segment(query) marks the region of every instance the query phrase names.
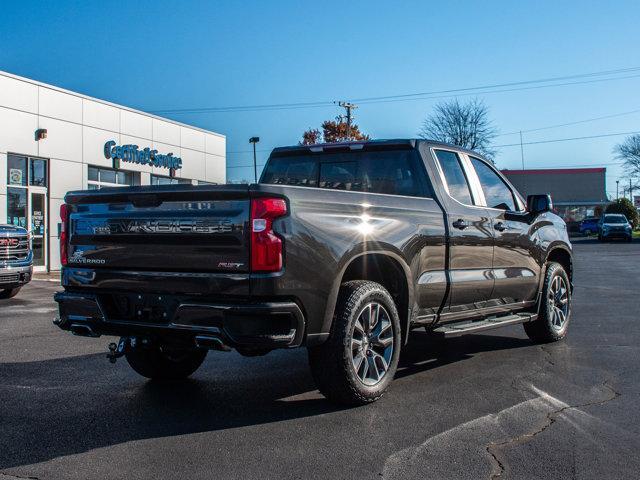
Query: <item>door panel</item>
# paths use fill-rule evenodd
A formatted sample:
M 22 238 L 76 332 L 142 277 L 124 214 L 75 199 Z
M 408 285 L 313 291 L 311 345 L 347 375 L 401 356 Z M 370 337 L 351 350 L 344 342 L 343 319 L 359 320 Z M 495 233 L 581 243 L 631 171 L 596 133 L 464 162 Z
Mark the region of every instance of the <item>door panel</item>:
M 493 210 L 489 210 L 495 230 L 495 243 L 493 267 L 495 283 L 491 298 L 502 303 L 514 303 L 535 300 L 539 281 L 540 267 L 536 261 L 537 256 L 535 252 L 537 247 L 531 236 L 526 214 Z
M 449 305 L 449 311 L 472 310 L 483 306 L 482 303 L 490 298 L 494 285 L 494 280 L 491 272 L 493 257 L 493 237 L 487 209 L 462 206 L 449 208 L 450 248 L 449 267 L 451 283 L 451 289 Z M 463 228 L 454 225 L 460 225 L 460 219 L 468 225 Z
M 539 255 L 535 255 L 536 245 L 531 234 L 528 216 L 525 211 L 517 211 L 520 207 L 517 196 L 504 179 L 487 163 L 475 157 L 469 157 L 470 163 L 477 176 L 494 232 L 495 241 L 493 263 L 494 288 L 491 294 L 492 303 L 514 303 L 534 300 L 537 290 L 540 267 L 535 260 Z

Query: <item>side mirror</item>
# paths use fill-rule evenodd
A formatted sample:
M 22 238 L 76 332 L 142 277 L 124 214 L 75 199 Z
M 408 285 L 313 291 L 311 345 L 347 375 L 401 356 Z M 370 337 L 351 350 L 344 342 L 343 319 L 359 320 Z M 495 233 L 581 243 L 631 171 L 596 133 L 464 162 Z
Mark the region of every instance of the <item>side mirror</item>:
M 543 213 L 549 211 L 553 211 L 553 205 L 551 197 L 549 194 L 538 194 L 534 195 L 529 195 L 527 198 L 527 209 L 530 213 L 535 215 Z

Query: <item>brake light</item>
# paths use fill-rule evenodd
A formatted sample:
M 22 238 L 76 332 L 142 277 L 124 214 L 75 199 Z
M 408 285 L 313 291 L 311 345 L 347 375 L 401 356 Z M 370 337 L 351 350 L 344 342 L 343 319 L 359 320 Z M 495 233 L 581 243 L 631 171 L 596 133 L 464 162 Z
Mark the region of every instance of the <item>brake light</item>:
M 273 272 L 281 270 L 283 265 L 283 240 L 272 231 L 273 220 L 287 214 L 287 209 L 285 200 L 280 198 L 255 198 L 251 200 L 251 271 L 258 272 Z
M 60 208 L 61 227 L 59 240 L 60 242 L 60 256 L 61 264 L 65 267 L 68 263 L 68 240 L 69 224 L 70 208 L 68 204 L 62 204 Z

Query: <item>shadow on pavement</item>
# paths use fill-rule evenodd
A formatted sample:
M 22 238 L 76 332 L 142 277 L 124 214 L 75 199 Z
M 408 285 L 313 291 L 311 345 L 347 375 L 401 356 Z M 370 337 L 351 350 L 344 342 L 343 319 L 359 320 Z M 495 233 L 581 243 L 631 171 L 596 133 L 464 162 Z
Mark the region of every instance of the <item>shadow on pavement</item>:
M 62 456 L 136 440 L 213 431 L 319 415 L 342 410 L 320 397 L 314 385 L 307 364 L 306 350 L 300 349 L 289 351 L 276 351 L 264 357 L 245 358 L 235 354 L 210 354 L 202 368 L 190 380 L 173 383 L 157 383 L 146 380 L 132 372 L 123 359 L 114 366 L 109 364 L 103 354 L 97 354 L 39 362 L 0 364 L 0 469 L 36 463 Z M 478 352 L 519 348 L 532 345 L 528 340 L 510 337 L 478 335 L 442 341 L 417 331 L 403 352 L 397 377 L 402 378 L 470 358 Z M 393 398 L 394 405 L 403 402 L 402 398 Z

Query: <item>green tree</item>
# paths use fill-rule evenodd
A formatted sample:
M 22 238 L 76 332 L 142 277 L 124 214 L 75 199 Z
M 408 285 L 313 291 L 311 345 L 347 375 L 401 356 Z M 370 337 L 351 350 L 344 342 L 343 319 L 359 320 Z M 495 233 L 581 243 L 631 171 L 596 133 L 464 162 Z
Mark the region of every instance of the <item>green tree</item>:
M 636 229 L 639 223 L 639 217 L 638 212 L 630 200 L 626 198 L 620 198 L 607 206 L 604 213 L 617 213 L 625 215 L 632 225 L 633 228 Z

